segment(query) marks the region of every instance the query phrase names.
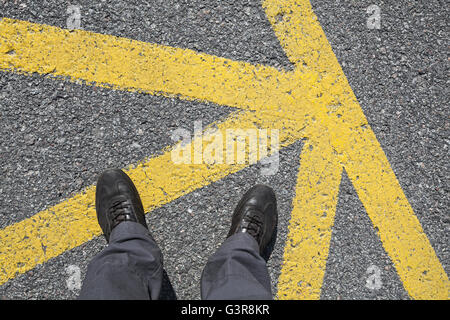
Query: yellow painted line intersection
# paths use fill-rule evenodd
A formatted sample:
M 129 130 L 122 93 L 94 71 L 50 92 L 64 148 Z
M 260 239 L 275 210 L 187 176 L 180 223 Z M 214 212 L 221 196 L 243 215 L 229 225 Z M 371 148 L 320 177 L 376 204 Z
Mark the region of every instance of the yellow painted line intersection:
M 78 30 L 65 30 L 50 26 L 3 18 L 0 22 L 0 70 L 29 74 L 33 73 L 122 90 L 129 90 L 190 100 L 204 100 L 237 109 L 228 118 L 210 125 L 223 132 L 231 128 L 279 129 L 280 148 L 302 139 L 306 142 L 302 152 L 281 274 L 278 283 L 278 299 L 319 299 L 324 277 L 341 176 L 345 169 L 403 283 L 410 297 L 417 299 L 448 299 L 450 286 L 449 280 L 400 186 L 381 147 L 367 121 L 308 1 L 304 0 L 265 0 L 263 6 L 283 49 L 294 66 L 294 71 L 281 71 L 271 67 L 227 59 L 182 49 Z M 94 202 L 95 186 L 29 218 L 0 230 L 0 284 L 101 234 L 96 221 Z M 167 148 L 162 155 L 144 160 L 125 169 L 137 186 L 147 212 L 242 169 L 250 164 L 176 165 L 171 159 L 171 148 Z

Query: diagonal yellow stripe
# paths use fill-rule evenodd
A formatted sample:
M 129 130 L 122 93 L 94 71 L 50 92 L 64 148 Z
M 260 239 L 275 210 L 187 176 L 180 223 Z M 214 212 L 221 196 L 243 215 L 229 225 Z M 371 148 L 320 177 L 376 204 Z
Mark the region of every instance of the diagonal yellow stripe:
M 339 186 L 342 172 L 342 166 L 333 154 L 333 150 L 328 142 L 324 140 L 314 142 L 308 140 L 303 147 L 297 180 L 296 189 L 290 223 L 285 248 L 284 262 L 278 282 L 278 299 L 319 299 L 327 260 L 338 195 Z
M 207 100 L 221 105 L 258 110 L 268 110 L 291 98 L 286 93 L 289 80 L 288 74 L 271 67 L 246 63 L 200 53 L 190 50 L 143 42 L 80 30 L 66 30 L 51 26 L 4 18 L 0 22 L 0 69 L 26 73 L 35 73 L 68 78 L 74 81 L 82 80 L 96 85 L 128 90 L 135 90 L 151 94 L 158 94 L 189 99 Z
M 450 282 L 397 180 L 381 147 L 367 121 L 313 11 L 308 0 L 265 0 L 263 5 L 281 44 L 290 59 L 296 66 L 295 72 L 301 80 L 304 74 L 315 75 L 317 80 L 308 92 L 310 101 L 314 101 L 314 94 L 318 94 L 314 106 L 318 109 L 317 120 L 323 128 L 312 137 L 313 147 L 324 151 L 314 156 L 307 154 L 302 160 L 300 170 L 297 186 L 296 195 L 293 201 L 292 223 L 285 247 L 285 261 L 279 285 L 279 297 L 291 299 L 299 298 L 314 299 L 319 298 L 328 250 L 338 185 L 339 163 L 345 168 L 371 220 L 378 229 L 383 246 L 393 262 L 406 290 L 413 299 L 448 299 L 450 290 Z M 328 183 L 316 185 L 310 181 L 319 181 L 317 173 Z M 327 219 L 320 219 L 322 211 L 326 212 Z M 322 233 L 322 238 L 316 233 Z
M 0 258 L 1 264 L 0 285 L 19 274 L 30 270 L 36 266 L 101 234 L 96 218 L 95 207 L 95 187 L 91 186 L 76 196 L 39 213 L 29 218 L 0 230 Z M 248 162 L 244 164 L 193 165 L 175 165 L 171 158 L 171 153 L 169 149 L 162 155 L 145 161 L 124 170 L 134 182 L 141 196 L 146 212 L 163 205 L 181 196 L 211 183 L 248 166 Z M 232 113 L 225 122 L 213 124 L 225 138 L 227 128 L 234 128 L 256 129 L 269 127 L 280 130 L 280 148 L 289 145 L 301 138 L 306 134 L 299 123 L 281 118 L 275 118 L 270 114 L 247 112 Z M 209 141 L 210 137 L 206 134 L 203 141 Z M 194 139 L 189 146 L 198 142 Z
M 302 100 L 295 113 L 288 119 L 275 117 L 285 105 L 290 105 L 294 101 L 288 92 L 291 84 L 284 75 L 272 69 L 199 54 L 191 51 L 143 43 L 81 31 L 71 32 L 57 28 L 8 19 L 3 19 L 0 25 L 0 68 L 29 73 L 35 72 L 69 77 L 74 81 L 78 80 L 93 81 L 99 86 L 106 80 L 114 87 L 156 93 L 162 88 L 165 95 L 172 95 L 171 88 L 178 94 L 178 90 L 188 95 L 181 97 L 187 99 L 208 97 L 213 102 L 238 106 L 244 105 L 245 109 L 258 110 L 257 113 L 240 114 L 237 120 L 234 115 L 222 125 L 223 131 L 227 128 L 280 128 L 280 146 L 289 145 L 304 135 L 304 128 L 313 129 L 311 119 L 314 112 L 309 112 L 306 101 Z M 7 281 L 17 273 L 24 272 L 43 262 L 87 241 L 99 233 L 93 206 L 93 186 L 84 192 L 30 218 L 6 228 L 0 232 L 0 256 L 4 262 L 1 282 Z M 246 166 L 215 165 L 175 166 L 167 151 L 163 156 L 145 161 L 127 171 L 136 183 L 147 210 L 160 206 L 180 196 L 241 169 Z M 145 71 L 122 77 L 116 69 L 135 70 L 136 62 L 132 61 L 130 66 L 121 57 L 141 59 L 139 65 L 165 65 L 164 72 L 157 75 L 157 82 L 152 82 L 154 74 L 159 72 L 150 68 Z M 130 57 L 126 49 L 128 43 L 130 51 L 146 52 L 141 55 Z M 212 70 L 219 71 L 222 64 L 226 66 L 222 74 L 218 73 L 208 78 Z M 103 65 L 97 55 L 109 57 Z M 103 43 L 102 47 L 91 48 L 92 43 Z M 254 80 L 260 80 L 261 86 L 255 85 Z M 60 47 L 69 48 L 61 53 Z M 255 99 L 251 99 L 253 89 Z
M 441 299 L 446 300 L 450 298 L 450 281 L 428 240 L 427 236 L 402 190 L 389 163 L 372 131 L 361 128 L 348 133 L 348 139 L 356 145 L 364 145 L 364 148 L 347 148 L 347 158 L 345 162 L 345 169 L 354 186 L 357 193 L 376 229 L 384 248 L 390 257 L 407 292 L 413 299 Z
M 395 265 L 407 291 L 414 298 L 447 298 L 449 290 L 449 280 L 426 237 L 405 196 L 343 73 L 308 1 L 304 0 L 266 0 L 263 4 L 274 30 L 289 58 L 295 65 L 295 72 L 283 72 L 269 67 L 238 62 L 185 50 L 81 31 L 70 31 L 4 18 L 0 23 L 0 69 L 65 77 L 75 81 L 83 80 L 98 85 L 189 99 L 207 100 L 220 104 L 254 111 L 232 116 L 220 126 L 222 131 L 228 128 L 280 128 L 281 147 L 303 137 L 309 138 L 313 150 L 303 155 L 293 206 L 292 223 L 285 251 L 285 261 L 279 285 L 279 296 L 285 298 L 319 298 L 326 258 L 317 259 L 312 253 L 319 252 L 326 257 L 334 212 L 340 168 L 345 167 L 372 221 L 379 229 L 380 239 Z M 9 279 L 17 272 L 23 272 L 98 234 L 93 213 L 92 200 L 93 188 L 89 188 L 86 192 L 14 225 L 0 231 L 0 256 L 8 262 L 2 267 L 2 281 Z M 246 166 L 174 166 L 167 153 L 129 168 L 128 172 L 137 183 L 147 209 L 152 209 Z M 65 227 L 87 230 L 79 238 Z M 328 218 L 318 221 L 324 207 Z M 304 192 L 314 193 L 302 200 Z M 383 189 L 390 190 L 389 194 L 379 192 Z M 324 180 L 325 184 L 310 184 Z

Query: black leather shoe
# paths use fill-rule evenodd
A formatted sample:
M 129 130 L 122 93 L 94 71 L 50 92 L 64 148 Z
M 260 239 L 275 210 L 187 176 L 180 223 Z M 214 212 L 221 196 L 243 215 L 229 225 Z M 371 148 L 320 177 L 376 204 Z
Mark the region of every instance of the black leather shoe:
M 264 185 L 256 185 L 246 192 L 245 194 L 239 202 L 233 214 L 231 227 L 227 237 L 240 232 L 245 232 L 252 236 L 257 242 L 260 248 L 260 255 L 264 252 L 272 237 L 276 228 L 278 215 L 275 194 L 272 188 Z
M 137 190 L 132 181 L 122 170 L 116 169 L 109 169 L 102 173 L 98 180 L 96 188 L 96 208 L 98 221 L 107 241 L 109 242 L 109 238 L 112 230 L 120 223 L 124 221 L 131 221 L 139 223 L 148 229 L 145 219 L 143 206 Z

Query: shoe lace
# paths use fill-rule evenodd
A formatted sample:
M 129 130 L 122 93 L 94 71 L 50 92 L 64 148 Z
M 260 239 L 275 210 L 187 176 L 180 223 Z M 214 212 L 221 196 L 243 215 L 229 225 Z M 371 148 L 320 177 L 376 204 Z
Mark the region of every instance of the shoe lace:
M 112 218 L 112 228 L 113 228 L 118 224 L 123 221 L 131 220 L 132 218 L 132 204 L 126 199 L 122 199 L 124 200 L 118 200 L 114 201 L 109 209 L 109 213 Z
M 261 234 L 260 230 L 262 229 L 263 225 L 262 213 L 260 211 L 253 209 L 249 209 L 255 213 L 256 214 L 252 214 L 245 218 L 244 219 L 242 225 L 242 232 L 246 232 L 248 233 L 255 238 L 259 240 L 259 238 Z

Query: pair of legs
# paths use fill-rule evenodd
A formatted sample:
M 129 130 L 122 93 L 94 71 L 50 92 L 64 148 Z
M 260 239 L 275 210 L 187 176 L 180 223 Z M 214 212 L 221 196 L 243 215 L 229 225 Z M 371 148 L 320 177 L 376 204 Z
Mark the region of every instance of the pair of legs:
M 159 248 L 149 231 L 145 219 L 143 207 L 135 186 L 126 174 L 120 170 L 113 169 L 103 173 L 98 180 L 96 194 L 96 205 L 98 221 L 109 245 L 91 261 L 78 299 L 159 299 L 163 278 L 163 258 Z M 209 259 L 203 271 L 201 279 L 201 299 L 272 299 L 271 283 L 265 260 L 261 255 L 268 245 L 273 235 L 277 221 L 276 199 L 272 189 L 266 186 L 258 185 L 249 190 L 242 198 L 234 211 L 230 230 L 226 239 L 220 247 Z

